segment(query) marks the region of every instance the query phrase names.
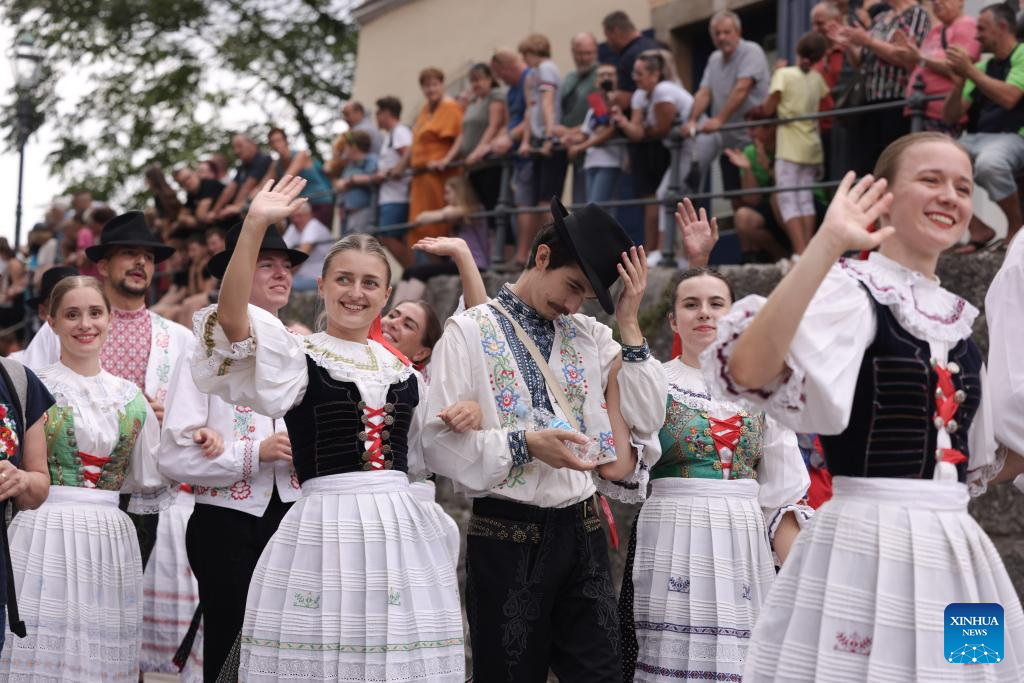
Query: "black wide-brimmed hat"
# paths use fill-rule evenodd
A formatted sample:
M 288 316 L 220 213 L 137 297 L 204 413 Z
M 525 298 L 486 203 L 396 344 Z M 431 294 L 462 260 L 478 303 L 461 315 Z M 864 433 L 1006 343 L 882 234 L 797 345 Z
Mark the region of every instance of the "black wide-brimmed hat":
M 308 259 L 309 255 L 304 252 L 288 247 L 276 225 L 270 225 L 266 230 L 259 251 L 280 251 L 286 254 L 293 267 L 302 263 Z M 211 275 L 219 279 L 223 278 L 228 264 L 237 244 L 242 228 L 242 223 L 238 223 L 228 231 L 225 240 L 226 246 L 225 250 L 215 255 L 208 261 L 207 268 Z
M 601 307 L 609 314 L 614 313 L 614 304 L 609 290 L 619 277 L 617 266 L 621 261 L 621 252 L 628 252 L 634 244 L 618 221 L 604 210 L 592 203 L 572 213 L 568 212 L 556 196 L 551 199 L 551 210 L 557 232 L 571 249 L 581 269 L 593 288 Z
M 56 266 L 48 269 L 42 274 L 40 290 L 37 295 L 27 299 L 26 303 L 30 308 L 35 309 L 40 304 L 47 300 L 58 282 L 67 277 L 76 276 L 81 275 L 77 268 L 69 266 Z
M 152 251 L 154 255 L 154 260 L 158 263 L 169 258 L 175 253 L 175 249 L 159 241 L 149 228 L 142 212 L 132 211 L 117 216 L 106 223 L 101 230 L 99 243 L 85 249 L 86 256 L 95 263 L 105 258 L 109 248 L 118 246 L 141 247 Z

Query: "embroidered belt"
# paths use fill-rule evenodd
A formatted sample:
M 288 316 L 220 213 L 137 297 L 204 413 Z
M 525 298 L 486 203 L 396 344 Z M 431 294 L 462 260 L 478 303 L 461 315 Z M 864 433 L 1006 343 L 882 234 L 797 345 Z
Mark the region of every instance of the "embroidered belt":
M 536 523 L 521 522 L 491 517 L 482 517 L 474 515 L 470 520 L 467 535 L 496 539 L 515 543 L 536 545 L 540 543 L 541 537 L 541 525 Z

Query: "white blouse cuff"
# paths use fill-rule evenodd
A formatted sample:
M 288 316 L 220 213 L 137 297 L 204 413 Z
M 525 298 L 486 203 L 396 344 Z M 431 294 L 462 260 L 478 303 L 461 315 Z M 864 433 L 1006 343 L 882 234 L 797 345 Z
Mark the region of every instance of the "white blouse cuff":
M 609 498 L 628 504 L 643 503 L 646 499 L 650 473 L 648 464 L 644 461 L 643 454 L 644 445 L 631 441 L 631 445 L 637 450 L 637 465 L 631 474 L 619 481 L 611 481 L 603 478 L 594 469 L 593 480 L 598 492 Z
M 154 490 L 132 493 L 129 501 L 128 512 L 139 515 L 157 514 L 171 507 L 177 495 L 179 488 L 175 487 L 163 487 Z
M 767 527 L 770 541 L 773 541 L 779 526 L 786 513 L 792 512 L 800 528 L 802 531 L 814 516 L 814 510 L 804 501 L 802 500 L 795 503 L 789 504 L 777 509 L 768 521 Z
M 223 333 L 217 334 L 218 322 L 218 313 L 215 307 L 211 307 L 204 316 L 202 311 L 197 313 L 194 323 L 194 331 L 201 344 L 201 352 L 204 360 L 195 364 L 196 369 L 200 376 L 210 377 L 225 375 L 233 363 L 256 355 L 256 339 L 251 335 L 246 339 L 236 342 L 229 342 L 223 337 Z
M 992 480 L 1004 467 L 1007 455 L 1007 448 L 1001 445 L 995 452 L 995 457 L 993 461 L 985 463 L 973 469 L 968 469 L 966 477 L 967 481 L 968 490 L 971 497 L 976 497 L 986 493 L 988 486 L 988 482 Z

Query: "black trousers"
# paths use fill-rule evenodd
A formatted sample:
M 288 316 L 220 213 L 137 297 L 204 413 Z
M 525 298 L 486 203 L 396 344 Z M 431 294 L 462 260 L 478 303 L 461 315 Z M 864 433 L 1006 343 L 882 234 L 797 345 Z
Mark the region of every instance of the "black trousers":
M 242 627 L 248 588 L 259 557 L 291 504 L 282 502 L 275 487 L 269 504 L 263 516 L 258 517 L 236 510 L 198 502 L 189 520 L 186 535 L 186 547 L 191 568 L 197 580 L 203 617 L 203 665 L 205 681 L 215 681 Z
M 562 509 L 548 509 L 490 498 L 475 499 L 467 546 L 467 605 L 472 647 L 474 680 L 483 683 L 544 683 L 550 667 L 561 683 L 601 683 L 621 680 L 619 630 L 615 597 L 610 574 L 607 543 L 592 500 Z

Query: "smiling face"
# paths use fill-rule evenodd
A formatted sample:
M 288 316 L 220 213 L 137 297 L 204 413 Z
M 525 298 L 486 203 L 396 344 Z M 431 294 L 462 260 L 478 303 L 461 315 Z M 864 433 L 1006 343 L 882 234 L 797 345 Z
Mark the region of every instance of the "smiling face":
M 648 61 L 641 59 L 637 59 L 634 64 L 632 75 L 638 89 L 651 93 L 658 83 L 658 72 Z
M 97 265 L 99 271 L 108 284 L 120 293 L 128 297 L 144 297 L 151 283 L 155 268 L 154 253 L 148 249 L 140 247 L 114 247 L 108 251 L 104 259 L 100 260 Z
M 983 11 L 978 15 L 976 26 L 976 37 L 981 47 L 983 52 L 993 52 L 997 49 L 1001 36 L 1001 32 L 999 29 L 999 24 L 991 11 Z
M 406 301 L 394 306 L 382 320 L 382 331 L 385 338 L 414 363 L 419 363 L 425 360 L 431 354 L 431 349 L 423 344 L 424 332 L 427 325 L 427 315 L 420 305 L 411 301 Z
M 670 326 L 680 337 L 683 348 L 698 354 L 706 348 L 715 340 L 717 332 L 717 321 L 730 310 L 732 302 L 728 285 L 722 279 L 708 275 L 700 275 L 683 280 L 677 287 L 673 313 L 670 319 Z
M 279 251 L 260 251 L 253 277 L 253 285 L 250 297 L 250 303 L 276 315 L 288 302 L 292 284 L 292 265 L 286 254 Z
M 903 151 L 890 189 L 895 197 L 887 221 L 896 227 L 896 233 L 890 238 L 912 252 L 936 256 L 959 241 L 971 220 L 973 186 L 971 161 L 965 152 L 951 142 L 929 141 L 914 145 Z
M 98 290 L 91 286 L 80 286 L 66 292 L 61 298 L 48 321 L 60 341 L 62 358 L 94 359 L 98 356 L 107 336 L 110 315 L 106 303 Z
M 373 321 L 381 312 L 390 294 L 388 271 L 385 262 L 377 255 L 354 249 L 346 249 L 337 252 L 325 265 L 324 274 L 318 282 L 319 293 L 323 299 L 328 323 L 328 334 L 342 338 L 354 338 L 365 337 Z

